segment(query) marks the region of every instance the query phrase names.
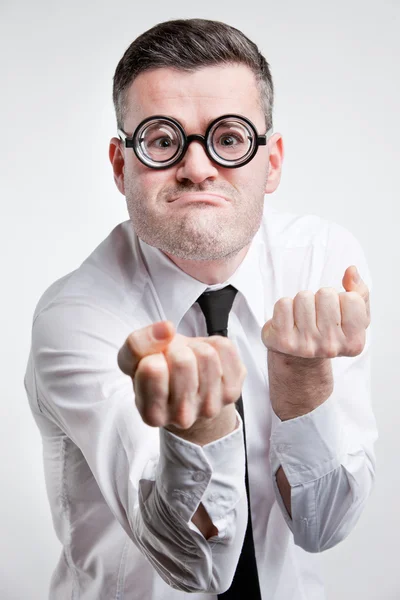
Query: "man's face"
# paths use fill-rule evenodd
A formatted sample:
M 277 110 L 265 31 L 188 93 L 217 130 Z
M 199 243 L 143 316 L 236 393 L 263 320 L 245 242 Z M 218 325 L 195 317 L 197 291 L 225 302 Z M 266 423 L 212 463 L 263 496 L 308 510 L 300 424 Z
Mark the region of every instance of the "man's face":
M 192 141 L 181 161 L 169 168 L 160 170 L 151 169 L 140 162 L 131 148 L 126 148 L 113 137 L 110 148 L 110 158 L 113 163 L 115 180 L 119 189 L 126 197 L 128 213 L 139 238 L 169 255 L 186 260 L 218 260 L 233 256 L 250 243 L 260 226 L 263 210 L 264 194 L 273 191 L 279 183 L 282 149 L 280 135 L 274 134 L 266 146 L 260 146 L 254 158 L 244 166 L 233 169 L 220 166 L 209 158 L 200 142 Z M 209 123 L 222 115 L 235 114 L 247 117 L 256 127 L 258 134 L 265 134 L 265 118 L 260 106 L 258 88 L 252 71 L 243 65 L 205 67 L 192 73 L 165 68 L 144 72 L 135 79 L 128 91 L 124 130 L 130 136 L 142 120 L 153 115 L 169 116 L 179 121 L 188 135 L 196 133 L 204 135 Z

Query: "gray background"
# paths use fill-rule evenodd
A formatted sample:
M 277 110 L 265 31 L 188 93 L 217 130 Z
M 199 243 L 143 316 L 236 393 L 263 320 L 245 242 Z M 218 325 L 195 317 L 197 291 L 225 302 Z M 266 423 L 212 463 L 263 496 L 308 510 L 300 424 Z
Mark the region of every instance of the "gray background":
M 259 45 L 271 66 L 277 93 L 273 128 L 283 134 L 286 152 L 281 187 L 265 200 L 282 210 L 318 214 L 348 227 L 362 244 L 372 273 L 373 403 L 379 427 L 377 482 L 364 514 L 346 541 L 323 554 L 329 600 L 392 600 L 400 598 L 398 570 L 399 504 L 398 430 L 399 416 L 398 318 L 399 201 L 400 7 L 398 0 L 292 1 L 200 2 L 71 1 L 67 2 L 42 1 L 36 2 L 0 2 L 1 109 L 0 114 L 1 216 L 0 259 L 2 287 L 1 322 L 0 480 L 1 484 L 0 595 L 3 600 L 47 599 L 48 582 L 61 550 L 54 533 L 46 498 L 41 455 L 41 440 L 28 407 L 22 380 L 29 350 L 32 313 L 41 293 L 56 279 L 76 268 L 116 224 L 128 218 L 124 197 L 116 190 L 108 157 L 108 141 L 116 132 L 111 96 L 112 78 L 118 61 L 131 41 L 150 26 L 169 18 L 202 17 L 225 21 L 239 28 Z

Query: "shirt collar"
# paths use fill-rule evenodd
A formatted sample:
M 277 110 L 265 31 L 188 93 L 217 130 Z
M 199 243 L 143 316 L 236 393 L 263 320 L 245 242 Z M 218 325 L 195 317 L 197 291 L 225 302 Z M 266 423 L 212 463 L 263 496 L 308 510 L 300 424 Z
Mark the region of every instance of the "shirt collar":
M 225 283 L 210 285 L 201 282 L 184 272 L 159 249 L 149 245 L 138 237 L 139 244 L 149 275 L 154 287 L 166 319 L 172 321 L 177 329 L 182 318 L 197 299 L 205 291 L 216 290 L 231 284 L 243 295 L 250 309 L 261 329 L 265 323 L 264 288 L 264 282 L 266 271 L 266 249 L 259 229 L 252 241 L 249 249 L 244 259 L 235 272 Z

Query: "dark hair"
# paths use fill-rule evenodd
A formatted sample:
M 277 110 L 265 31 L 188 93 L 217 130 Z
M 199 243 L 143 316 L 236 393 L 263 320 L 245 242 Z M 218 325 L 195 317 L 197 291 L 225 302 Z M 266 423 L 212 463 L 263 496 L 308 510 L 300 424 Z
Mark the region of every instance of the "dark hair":
M 239 30 L 222 22 L 195 18 L 174 20 L 157 24 L 134 40 L 127 49 L 117 65 L 113 80 L 113 97 L 118 127 L 122 129 L 126 108 L 126 93 L 134 79 L 141 73 L 149 69 L 167 67 L 190 72 L 205 66 L 224 64 L 244 64 L 253 71 L 259 88 L 260 102 L 265 115 L 267 131 L 272 127 L 272 115 L 274 90 L 269 65 L 254 43 Z

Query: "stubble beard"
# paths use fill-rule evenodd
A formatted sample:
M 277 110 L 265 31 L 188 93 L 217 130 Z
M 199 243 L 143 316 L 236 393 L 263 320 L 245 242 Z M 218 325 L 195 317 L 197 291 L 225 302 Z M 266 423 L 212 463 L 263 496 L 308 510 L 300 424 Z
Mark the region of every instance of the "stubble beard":
M 138 237 L 146 243 L 180 259 L 198 261 L 210 261 L 231 258 L 237 254 L 250 243 L 260 227 L 263 211 L 264 195 L 262 191 L 257 198 L 252 192 L 245 198 L 237 193 L 232 197 L 232 190 L 229 197 L 234 206 L 224 207 L 214 206 L 204 203 L 197 205 L 177 206 L 176 218 L 172 218 L 174 204 L 168 205 L 164 197 L 155 201 L 151 198 L 147 198 L 130 182 L 125 181 L 125 190 L 128 214 Z

